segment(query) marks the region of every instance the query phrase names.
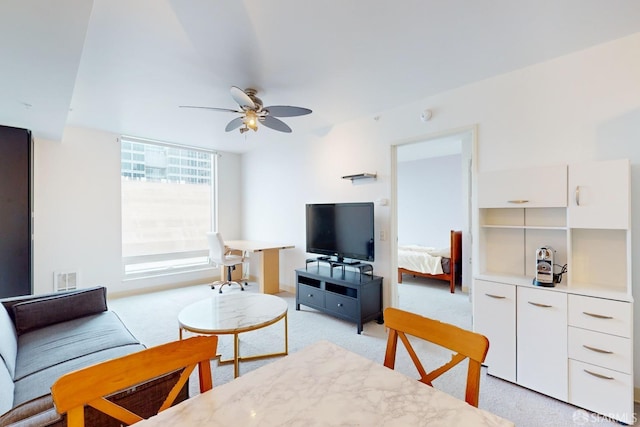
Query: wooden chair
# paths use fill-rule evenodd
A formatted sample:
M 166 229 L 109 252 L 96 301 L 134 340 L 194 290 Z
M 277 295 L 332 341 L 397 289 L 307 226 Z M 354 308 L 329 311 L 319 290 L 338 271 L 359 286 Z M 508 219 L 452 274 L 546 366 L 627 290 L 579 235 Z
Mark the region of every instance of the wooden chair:
M 389 330 L 384 365 L 394 370 L 398 337 L 402 342 L 415 365 L 420 375 L 419 381 L 431 386 L 432 381 L 465 359 L 469 357 L 465 398 L 466 402 L 476 407 L 478 406 L 480 374 L 481 364 L 485 359 L 489 346 L 489 340 L 483 335 L 452 325 L 394 308 L 387 308 L 384 312 L 385 325 Z M 407 337 L 409 335 L 420 338 L 456 352 L 449 362 L 430 372 L 426 372 Z
M 200 389 L 201 394 L 212 388 L 212 380 L 210 360 L 216 357 L 218 336 L 198 336 L 187 339 L 164 344 L 100 363 L 63 375 L 51 386 L 52 394 L 57 410 L 60 414 L 67 413 L 67 426 L 72 427 L 84 427 L 84 406 L 88 405 L 129 425 L 142 421 L 142 417 L 106 399 L 106 396 L 168 373 L 183 369 L 178 381 L 169 393 L 158 412 L 162 411 L 171 406 L 193 370 L 198 364 Z

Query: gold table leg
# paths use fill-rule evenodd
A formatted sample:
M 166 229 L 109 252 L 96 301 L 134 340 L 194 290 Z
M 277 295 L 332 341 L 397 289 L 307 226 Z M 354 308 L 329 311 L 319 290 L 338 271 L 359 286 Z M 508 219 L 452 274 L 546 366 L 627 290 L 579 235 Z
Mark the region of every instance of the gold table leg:
M 239 363 L 242 361 L 258 360 L 262 359 L 288 355 L 288 311 L 284 316 L 284 351 L 280 352 L 268 353 L 242 357 L 239 353 L 240 352 L 239 341 L 239 333 L 234 333 L 234 354 L 233 358 L 227 359 L 222 359 L 220 354 L 217 355 L 219 365 L 223 365 L 233 363 L 234 365 L 234 378 L 236 378 L 240 375 L 239 370 Z

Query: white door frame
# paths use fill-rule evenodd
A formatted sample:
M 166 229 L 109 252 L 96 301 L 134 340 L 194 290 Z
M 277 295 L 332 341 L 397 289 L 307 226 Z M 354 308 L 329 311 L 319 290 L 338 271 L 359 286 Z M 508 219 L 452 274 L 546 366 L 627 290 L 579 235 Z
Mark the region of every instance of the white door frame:
M 463 260 L 463 272 L 468 270 L 469 295 L 471 295 L 470 288 L 473 269 L 472 260 L 477 259 L 476 246 L 473 242 L 473 237 L 476 232 L 477 217 L 476 190 L 475 186 L 477 171 L 477 163 L 478 125 L 471 125 L 463 127 L 425 135 L 417 138 L 393 142 L 390 147 L 391 151 L 390 155 L 391 185 L 390 237 L 391 265 L 391 293 L 390 306 L 399 307 L 397 270 L 398 266 L 397 254 L 398 236 L 398 226 L 397 151 L 399 146 L 433 140 L 454 135 L 467 133 L 471 135 L 470 147 L 471 163 L 469 167 L 469 182 L 464 184 L 468 185 L 470 189 L 468 196 L 468 222 L 467 226 L 468 232 L 463 234 L 463 247 L 471 248 L 471 256 Z

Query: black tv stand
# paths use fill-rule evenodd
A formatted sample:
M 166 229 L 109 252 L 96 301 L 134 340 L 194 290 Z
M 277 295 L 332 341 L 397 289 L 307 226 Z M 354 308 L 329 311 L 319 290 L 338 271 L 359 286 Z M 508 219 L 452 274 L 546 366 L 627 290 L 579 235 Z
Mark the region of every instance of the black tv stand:
M 343 265 L 342 274 L 334 274 L 334 267 L 341 266 L 338 264 L 334 266 L 335 261 L 319 260 L 323 262 L 329 262 L 331 266 L 320 266 L 316 268 L 296 270 L 296 310 L 300 310 L 301 304 L 345 320 L 356 322 L 358 335 L 362 332 L 364 323 L 375 319 L 379 324 L 383 324 L 382 301 L 382 277 L 375 276 L 371 273 L 364 273 L 360 270 L 345 270 Z M 372 272 L 371 264 L 362 264 L 368 266 L 370 272 Z M 306 262 L 317 261 L 317 259 L 313 259 Z

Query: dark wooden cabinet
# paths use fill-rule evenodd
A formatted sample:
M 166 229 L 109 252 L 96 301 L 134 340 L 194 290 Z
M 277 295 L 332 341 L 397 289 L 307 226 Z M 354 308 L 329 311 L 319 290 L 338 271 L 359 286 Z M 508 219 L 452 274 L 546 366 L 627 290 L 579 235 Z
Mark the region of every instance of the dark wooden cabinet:
M 32 293 L 32 188 L 33 184 L 32 175 L 33 141 L 30 130 L 0 126 L 0 298 L 21 295 L 28 295 Z
M 374 319 L 382 324 L 382 277 L 355 271 L 349 271 L 339 267 L 338 268 L 313 266 L 306 269 L 296 269 L 296 310 L 300 309 L 301 304 L 318 310 L 342 319 L 355 322 L 357 326 L 357 334 L 361 333 L 363 329 L 363 324 Z

